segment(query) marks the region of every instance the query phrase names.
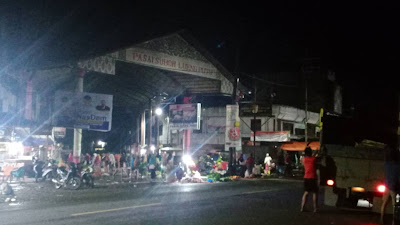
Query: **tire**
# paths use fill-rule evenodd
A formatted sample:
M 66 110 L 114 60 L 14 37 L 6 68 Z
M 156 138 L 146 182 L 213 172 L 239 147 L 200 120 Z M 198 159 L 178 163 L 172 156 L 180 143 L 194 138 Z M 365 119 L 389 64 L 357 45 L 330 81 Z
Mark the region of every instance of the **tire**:
M 81 179 L 78 177 L 74 177 L 70 178 L 67 182 L 67 187 L 70 189 L 75 190 L 79 189 L 79 188 L 81 185 Z
M 87 176 L 88 180 L 88 184 L 87 182 L 88 187 L 93 188 L 94 188 L 94 178 L 90 175 L 91 176 Z
M 83 178 L 83 182 L 86 184 L 84 185 L 90 188 L 94 188 L 94 180 L 92 176 L 88 174 L 86 174 Z
M 53 178 L 52 173 L 50 173 L 46 174 L 43 178 L 43 181 L 47 180 L 45 179 L 51 180 Z
M 55 179 L 56 181 L 57 179 L 57 183 L 55 183 L 55 185 L 56 189 L 60 189 L 63 185 L 61 183 L 62 178 L 58 173 Z
M 328 206 L 333 206 L 333 207 L 337 206 L 338 199 L 338 195 L 337 194 L 333 192 L 333 187 L 325 186 L 324 189 L 324 204 Z

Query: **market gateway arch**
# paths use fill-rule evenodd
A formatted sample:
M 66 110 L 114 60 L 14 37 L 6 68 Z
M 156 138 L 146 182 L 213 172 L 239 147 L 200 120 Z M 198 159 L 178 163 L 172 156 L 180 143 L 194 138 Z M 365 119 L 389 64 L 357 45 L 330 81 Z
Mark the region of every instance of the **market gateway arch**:
M 198 99 L 200 95 L 203 102 L 214 98 L 225 99 L 226 105 L 230 101 L 233 90 L 234 77 L 225 68 L 197 43 L 195 39 L 185 32 L 181 31 L 172 34 L 147 41 L 100 56 L 79 62 L 79 67 L 87 71 L 84 79 L 85 92 L 90 92 L 114 95 L 114 108 L 129 105 L 133 109 L 137 119 L 136 124 L 136 142 L 143 146 L 158 142 L 158 135 L 152 134 L 151 126 L 154 122 L 150 123 L 148 109 L 157 102 L 151 101 L 156 96 L 161 95 L 163 99 L 175 99 L 179 96 L 191 96 Z M 225 135 L 219 132 L 216 139 L 210 140 L 211 144 L 220 144 Z M 163 126 L 163 131 L 169 133 L 163 137 L 163 143 L 170 143 L 170 130 Z M 190 139 L 190 135 L 183 135 L 178 132 L 177 143 L 185 137 Z M 207 140 L 206 134 L 201 140 Z M 156 135 L 157 139 L 150 139 Z M 114 114 L 113 119 L 117 119 Z

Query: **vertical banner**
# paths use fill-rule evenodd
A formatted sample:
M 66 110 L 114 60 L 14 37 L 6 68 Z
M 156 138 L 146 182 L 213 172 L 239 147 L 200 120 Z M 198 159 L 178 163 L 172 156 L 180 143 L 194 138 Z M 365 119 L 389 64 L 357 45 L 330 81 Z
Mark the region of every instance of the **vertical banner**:
M 236 148 L 236 151 L 241 151 L 242 146 L 241 145 L 240 121 L 239 116 L 239 106 L 237 105 L 227 105 L 226 108 L 226 119 L 225 140 L 225 151 L 229 151 L 229 148 L 232 147 Z

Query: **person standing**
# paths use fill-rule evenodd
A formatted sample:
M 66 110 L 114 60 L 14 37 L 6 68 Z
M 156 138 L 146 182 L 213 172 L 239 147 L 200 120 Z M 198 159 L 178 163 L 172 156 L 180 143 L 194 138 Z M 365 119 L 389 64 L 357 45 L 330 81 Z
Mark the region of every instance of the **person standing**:
M 148 160 L 149 168 L 151 174 L 151 178 L 152 180 L 155 179 L 156 175 L 155 170 L 156 172 L 156 156 L 155 158 L 154 153 L 151 153 L 149 156 Z
M 245 177 L 246 165 L 246 160 L 245 162 L 243 154 L 241 154 L 238 160 L 238 164 L 240 165 L 240 177 Z
M 285 167 L 285 161 L 284 154 L 283 150 L 280 149 L 278 152 L 277 167 L 278 173 L 281 177 L 284 173 Z
M 301 209 L 300 211 L 302 212 L 304 211 L 304 207 L 307 201 L 307 197 L 309 193 L 312 193 L 313 199 L 313 204 L 314 212 L 317 212 L 317 201 L 318 187 L 316 171 L 316 157 L 312 156 L 312 150 L 311 148 L 307 146 L 304 152 L 305 152 L 305 156 L 303 159 L 304 171 L 305 169 L 304 178 L 304 193 L 302 198 Z
M 385 180 L 385 185 L 388 190 L 386 190 L 383 196 L 381 210 L 381 214 L 380 218 L 382 225 L 386 208 L 390 197 L 391 199 L 394 210 L 396 196 L 400 191 L 400 181 L 399 183 L 400 175 L 399 152 L 396 148 L 390 146 L 386 146 L 384 152 L 384 158 Z
M 270 174 L 271 166 L 272 157 L 268 154 L 270 153 L 266 153 L 266 156 L 264 160 L 265 168 L 265 174 Z
M 252 174 L 252 172 L 254 165 L 254 161 L 253 154 L 250 154 L 250 157 L 247 158 L 246 163 L 247 168 L 249 176 L 250 175 Z

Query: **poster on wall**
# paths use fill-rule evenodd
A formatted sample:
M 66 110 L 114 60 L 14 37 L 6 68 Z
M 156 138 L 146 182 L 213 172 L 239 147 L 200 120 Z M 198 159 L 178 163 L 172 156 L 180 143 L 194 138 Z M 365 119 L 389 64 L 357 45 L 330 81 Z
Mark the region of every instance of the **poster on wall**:
M 111 130 L 112 112 L 113 96 L 111 95 L 91 93 L 81 92 L 58 91 L 55 96 L 55 109 L 57 109 L 53 117 L 54 125 L 59 127 L 76 128 L 106 132 Z
M 237 105 L 227 105 L 226 108 L 226 119 L 225 140 L 225 151 L 228 151 L 230 147 L 234 147 L 237 151 L 241 151 L 242 147 L 240 127 L 239 110 L 239 106 Z
M 169 106 L 170 129 L 190 129 L 199 130 L 200 128 L 201 109 L 201 105 L 202 104 L 199 103 L 195 104 L 174 104 Z

